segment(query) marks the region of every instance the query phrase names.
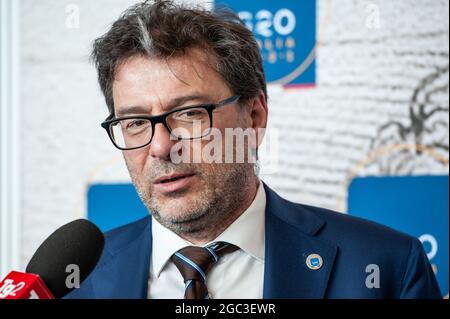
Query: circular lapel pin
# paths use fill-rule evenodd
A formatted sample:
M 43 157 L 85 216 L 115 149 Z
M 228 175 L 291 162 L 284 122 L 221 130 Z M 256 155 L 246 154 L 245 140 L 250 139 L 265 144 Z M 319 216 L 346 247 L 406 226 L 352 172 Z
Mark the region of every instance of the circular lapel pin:
M 306 260 L 306 264 L 308 267 L 309 268 L 313 270 L 317 270 L 321 268 L 323 264 L 323 260 L 321 256 L 317 254 L 309 254 Z

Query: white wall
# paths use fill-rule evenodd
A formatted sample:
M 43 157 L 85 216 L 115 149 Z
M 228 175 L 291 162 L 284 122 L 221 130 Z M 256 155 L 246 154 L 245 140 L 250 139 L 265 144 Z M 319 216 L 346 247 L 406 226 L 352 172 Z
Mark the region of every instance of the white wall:
M 374 147 L 380 146 L 382 137 L 387 136 L 394 142 L 399 139 L 394 132 L 384 131 L 376 138 L 378 129 L 384 124 L 394 119 L 409 124 L 408 112 L 413 93 L 423 79 L 449 63 L 449 10 L 448 0 L 381 0 L 377 1 L 351 0 L 318 0 L 320 39 L 317 88 L 305 90 L 285 90 L 275 87 L 270 87 L 270 126 L 280 128 L 283 138 L 280 142 L 280 166 L 277 174 L 263 177 L 265 181 L 284 196 L 295 201 L 337 209 L 345 209 L 345 183 L 350 171 L 367 156 L 371 149 L 372 140 L 376 140 Z M 99 124 L 108 114 L 97 84 L 95 69 L 87 62 L 91 41 L 105 31 L 107 27 L 129 5 L 136 1 L 102 0 L 91 1 L 85 0 L 21 0 L 22 58 L 21 110 L 23 114 L 22 151 L 22 262 L 24 266 L 40 243 L 57 227 L 71 220 L 85 215 L 85 192 L 90 181 L 99 180 L 128 181 L 128 176 L 120 154 L 113 148 Z M 412 168 L 395 170 L 393 174 L 448 173 L 448 167 L 427 155 L 417 157 Z M 448 70 L 421 90 L 429 92 L 443 84 L 446 91 L 432 93 L 431 102 L 448 108 Z M 434 123 L 439 119 L 446 122 L 447 127 L 426 136 L 424 144 L 443 138 L 448 148 L 448 110 L 430 120 Z M 380 28 L 371 28 L 373 13 L 380 9 Z M 378 166 L 372 165 L 358 173 L 380 173 Z M 69 28 L 77 24 L 73 17 L 79 9 L 79 28 Z M 408 158 L 408 154 L 390 154 L 397 159 Z M 448 160 L 448 153 L 441 152 Z
M 17 3 L 11 0 L 0 0 L 0 278 L 13 268 L 17 269 L 20 264 L 20 242 L 21 234 L 20 227 L 21 223 L 20 204 L 21 193 L 19 176 L 21 176 L 20 169 L 20 122 L 21 117 L 19 99 L 20 50 L 19 39 L 19 9 Z

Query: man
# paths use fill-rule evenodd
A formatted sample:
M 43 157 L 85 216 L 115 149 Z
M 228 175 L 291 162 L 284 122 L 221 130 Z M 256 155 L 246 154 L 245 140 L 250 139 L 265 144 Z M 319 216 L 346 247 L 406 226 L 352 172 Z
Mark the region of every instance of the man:
M 261 142 L 268 116 L 266 84 L 258 46 L 250 31 L 231 13 L 216 13 L 176 5 L 169 1 L 143 2 L 128 9 L 94 45 L 93 56 L 110 115 L 103 125 L 115 146 L 122 151 L 133 182 L 151 216 L 108 232 L 104 253 L 95 270 L 81 286 L 70 294 L 68 298 L 441 298 L 439 288 L 421 244 L 418 240 L 380 225 L 323 209 L 292 203 L 280 197 L 258 178 L 253 159 Z M 243 153 L 236 141 L 230 149 L 222 145 L 214 150 L 216 161 L 193 161 L 194 157 L 205 150 L 212 134 L 223 141 L 229 128 L 255 132 L 246 140 Z M 230 163 L 224 160 L 229 152 L 237 159 L 240 154 L 244 160 Z

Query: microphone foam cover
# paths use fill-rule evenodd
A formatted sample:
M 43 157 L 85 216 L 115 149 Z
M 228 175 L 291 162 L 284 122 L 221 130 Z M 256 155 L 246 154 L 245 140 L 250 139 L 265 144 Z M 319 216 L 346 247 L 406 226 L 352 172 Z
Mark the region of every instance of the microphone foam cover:
M 31 259 L 26 269 L 26 273 L 31 273 L 39 275 L 43 280 L 48 288 L 56 298 L 61 298 L 74 289 L 65 283 L 68 276 L 75 273 L 72 268 L 66 266 L 73 265 L 78 266 L 80 283 L 93 271 L 101 256 L 104 246 L 104 236 L 97 226 L 85 219 L 78 219 L 67 224 L 59 228 L 44 241 L 37 250 Z

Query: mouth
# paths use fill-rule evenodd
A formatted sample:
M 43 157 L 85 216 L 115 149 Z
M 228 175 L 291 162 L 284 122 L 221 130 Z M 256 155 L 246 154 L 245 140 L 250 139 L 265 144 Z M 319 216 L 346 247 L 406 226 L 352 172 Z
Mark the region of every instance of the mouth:
M 158 177 L 154 182 L 154 184 L 163 184 L 172 182 L 188 177 L 195 175 L 195 174 L 190 173 L 192 174 L 171 174 Z
M 154 187 L 162 193 L 169 193 L 182 190 L 188 187 L 192 182 L 196 174 L 190 173 L 186 174 L 185 172 L 180 174 L 171 174 L 158 177 L 154 182 Z

